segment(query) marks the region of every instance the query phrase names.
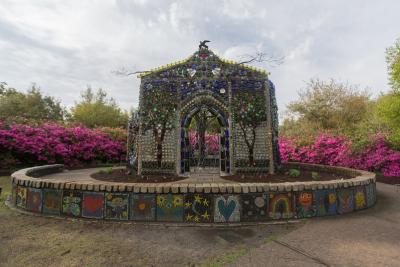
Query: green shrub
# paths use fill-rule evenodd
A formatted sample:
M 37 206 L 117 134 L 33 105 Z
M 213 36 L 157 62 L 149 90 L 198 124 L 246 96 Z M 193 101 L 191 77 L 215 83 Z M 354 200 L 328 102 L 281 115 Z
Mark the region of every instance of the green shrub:
M 300 175 L 300 171 L 296 169 L 290 169 L 289 172 L 289 176 L 292 177 L 299 177 Z
M 314 180 L 318 180 L 319 179 L 319 175 L 318 172 L 311 172 L 312 179 Z
M 99 173 L 104 174 L 111 174 L 113 170 L 113 168 L 111 167 L 107 167 L 107 168 L 100 170 Z

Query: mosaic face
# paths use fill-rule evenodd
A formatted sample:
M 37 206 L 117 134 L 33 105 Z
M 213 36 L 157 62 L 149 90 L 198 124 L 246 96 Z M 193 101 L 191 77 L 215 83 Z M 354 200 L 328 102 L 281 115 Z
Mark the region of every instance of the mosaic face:
M 214 222 L 239 222 L 240 220 L 240 211 L 241 209 L 240 204 L 240 200 L 238 195 L 219 195 L 221 196 L 216 196 L 214 200 Z
M 292 193 L 272 193 L 271 195 L 270 193 L 269 206 L 269 216 L 274 219 L 286 219 L 291 218 L 294 216 L 293 207 L 293 197 Z
M 60 215 L 61 206 L 62 200 L 62 191 L 50 189 L 43 189 L 43 204 L 42 211 L 44 214 L 55 215 Z
M 82 211 L 82 217 L 91 218 L 95 218 L 100 219 L 104 217 L 104 193 L 90 192 L 84 192 L 83 194 Z
M 30 188 L 28 188 L 27 205 L 27 210 L 28 210 L 32 212 L 40 213 L 42 210 L 42 189 Z
M 310 191 L 302 191 L 304 192 L 299 192 L 296 196 L 296 207 L 297 217 L 300 218 L 311 217 L 315 216 L 316 212 L 315 210 L 315 206 L 313 202 L 313 193 Z
M 241 196 L 242 202 L 242 210 L 241 221 L 254 221 L 267 220 L 268 218 L 268 194 L 245 194 Z
M 183 195 L 167 194 L 159 194 L 161 195 L 157 195 L 157 221 L 178 222 L 184 221 L 183 220 L 184 211 L 183 200 Z
M 132 194 L 131 197 L 131 220 L 140 221 L 155 221 L 156 211 L 156 196 L 153 194 Z
M 128 220 L 129 195 L 130 194 L 118 193 L 106 193 L 105 195 L 106 207 L 106 213 L 105 217 L 106 219 L 117 220 Z
M 184 222 L 193 223 L 208 223 L 212 222 L 212 198 L 210 194 L 190 194 L 185 196 L 184 207 Z
M 301 206 L 306 207 L 311 205 L 312 203 L 312 192 L 301 192 L 298 197 L 298 202 Z
M 320 216 L 335 215 L 337 214 L 337 200 L 336 191 L 333 189 L 329 189 L 325 190 L 320 190 L 314 191 L 314 197 L 316 208 L 316 216 Z

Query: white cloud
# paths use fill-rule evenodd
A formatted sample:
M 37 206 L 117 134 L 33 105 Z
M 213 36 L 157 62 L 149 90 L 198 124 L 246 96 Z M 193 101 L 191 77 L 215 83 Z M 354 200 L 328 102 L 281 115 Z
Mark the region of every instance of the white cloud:
M 110 71 L 123 67 L 139 70 L 149 69 L 185 58 L 197 49 L 198 41 L 205 39 L 211 40 L 210 48 L 226 58 L 238 60 L 241 55 L 261 51 L 279 56 L 286 55 L 285 64 L 273 68 L 265 64 L 257 65 L 268 69 L 277 88 L 277 100 L 281 110 L 291 101 L 297 98 L 297 92 L 311 77 L 334 78 L 368 87 L 376 94 L 382 90 L 387 90 L 386 66 L 384 59 L 384 50 L 400 36 L 399 30 L 395 27 L 400 6 L 400 2 L 394 0 L 383 3 L 358 0 L 350 2 L 344 0 L 324 2 L 315 0 L 304 2 L 282 1 L 192 1 L 188 0 L 174 1 L 118 0 L 111 1 L 89 0 L 52 1 L 2 0 L 0 7 L 0 79 L 19 89 L 27 89 L 33 81 L 41 86 L 42 90 L 61 99 L 65 104 L 70 105 L 79 99 L 79 93 L 88 85 L 105 88 L 125 109 L 137 104 L 139 80 L 134 77 L 123 78 L 113 75 Z

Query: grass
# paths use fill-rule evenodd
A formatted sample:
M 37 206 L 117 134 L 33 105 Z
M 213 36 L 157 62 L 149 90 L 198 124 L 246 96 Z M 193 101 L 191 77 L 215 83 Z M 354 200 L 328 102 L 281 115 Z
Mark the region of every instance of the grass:
M 101 169 L 99 172 L 99 173 L 104 174 L 111 174 L 113 171 L 113 167 L 106 167 L 108 168 Z
M 5 202 L 7 195 L 11 193 L 11 186 L 10 177 L 6 176 L 0 176 L 0 187 L 2 188 L 2 192 L 0 196 L 0 213 L 4 212 L 6 211 Z
M 210 258 L 203 262 L 198 265 L 200 267 L 218 267 L 231 263 L 235 262 L 236 260 L 245 255 L 249 252 L 250 249 L 246 247 L 247 248 L 241 247 L 243 248 L 238 248 L 234 249 L 231 251 L 223 254 L 217 257 Z
M 266 239 L 265 239 L 264 243 L 267 244 L 272 242 L 278 239 L 278 236 L 276 235 L 272 235 L 270 236 Z

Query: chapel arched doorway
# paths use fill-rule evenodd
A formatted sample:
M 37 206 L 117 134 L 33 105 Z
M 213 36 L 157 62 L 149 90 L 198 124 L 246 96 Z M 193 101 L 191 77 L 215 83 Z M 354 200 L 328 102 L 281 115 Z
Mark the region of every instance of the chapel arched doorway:
M 221 176 L 230 173 L 229 146 L 229 126 L 227 118 L 224 112 L 210 103 L 203 103 L 188 110 L 181 118 L 181 134 L 180 138 L 181 154 L 181 162 L 180 170 L 181 174 L 189 174 L 198 172 L 207 173 L 213 173 L 218 172 Z

